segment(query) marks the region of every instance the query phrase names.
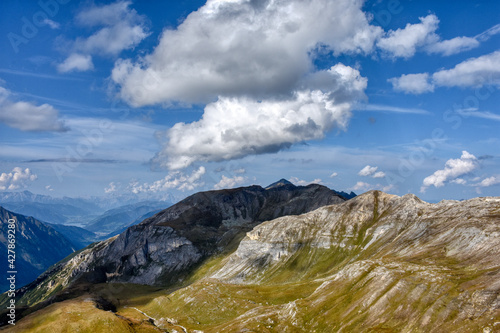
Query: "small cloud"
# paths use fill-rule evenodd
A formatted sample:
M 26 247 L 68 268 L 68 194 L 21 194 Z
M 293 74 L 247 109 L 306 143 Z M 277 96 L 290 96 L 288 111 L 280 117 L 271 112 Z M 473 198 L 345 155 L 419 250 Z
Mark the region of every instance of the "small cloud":
M 492 185 L 500 184 L 500 177 L 493 176 L 484 179 L 479 183 L 474 185 L 474 186 L 485 187 L 494 186 Z
M 54 191 L 54 189 L 50 186 L 52 185 L 49 185 L 45 186 L 45 189 L 49 191 Z
M 386 36 L 382 38 L 377 42 L 377 46 L 384 51 L 391 57 L 396 58 L 409 58 L 414 55 L 418 48 L 437 41 L 439 38 L 435 33 L 438 27 L 439 21 L 436 15 L 431 14 L 427 16 L 419 18 L 421 22 L 416 24 L 407 24 L 404 29 L 390 30 Z
M 369 176 L 373 174 L 377 171 L 378 167 L 372 167 L 369 165 L 368 165 L 363 168 L 363 169 L 359 171 L 358 175 L 363 176 Z
M 64 121 L 60 119 L 58 111 L 52 106 L 48 104 L 36 105 L 30 102 L 22 101 L 17 101 L 13 98 L 13 94 L 8 90 L 0 86 L 0 123 L 3 123 L 10 127 L 18 129 L 22 131 L 41 132 L 46 131 L 63 132 L 68 130 L 64 123 Z
M 333 178 L 338 176 L 338 173 L 336 172 L 334 172 L 328 177 Z
M 360 181 L 358 181 L 351 189 L 354 191 L 366 191 L 372 188 L 372 185 L 368 183 Z
M 24 169 L 24 170 L 19 167 L 15 167 L 11 172 L 7 173 L 0 173 L 0 190 L 15 190 L 28 187 L 29 183 L 34 181 L 37 179 L 37 175 L 32 173 L 29 168 Z
M 112 183 L 109 183 L 108 188 L 107 186 L 104 190 L 105 193 L 111 193 L 116 191 L 117 190 L 117 186 L 114 182 L 110 182 Z
M 244 168 L 241 168 L 233 170 L 233 173 L 238 174 L 242 174 L 246 173 L 246 170 Z
M 419 18 L 421 22 L 416 24 L 407 24 L 404 29 L 391 30 L 379 39 L 377 46 L 385 52 L 387 56 L 394 58 L 408 58 L 414 55 L 420 49 L 424 51 L 428 54 L 439 54 L 443 56 L 449 56 L 470 50 L 479 47 L 481 43 L 487 41 L 493 36 L 500 33 L 500 24 L 495 25 L 482 33 L 473 37 L 461 36 L 456 37 L 446 40 L 441 40 L 440 36 L 436 34 L 439 22 L 437 16 L 431 14 L 427 16 Z
M 426 47 L 427 52 L 431 54 L 436 53 L 441 54 L 447 56 L 459 53 L 473 49 L 479 47 L 480 43 L 477 39 L 470 37 L 456 37 L 452 39 L 436 42 L 431 44 Z
M 306 186 L 312 184 L 321 184 L 322 182 L 322 180 L 318 178 L 313 180 L 314 181 L 308 181 L 302 180 L 297 177 L 291 177 L 289 181 L 298 186 Z
M 56 30 L 54 29 L 58 29 L 60 28 L 60 24 L 47 18 L 43 21 L 43 25 L 44 24 L 50 27 L 50 28 Z
M 85 71 L 95 69 L 93 64 L 91 55 L 86 55 L 75 53 L 73 53 L 62 63 L 57 66 L 58 72 L 64 73 L 74 71 Z
M 151 183 L 138 184 L 140 183 L 136 181 L 130 183 L 129 186 L 130 190 L 135 194 L 143 192 L 156 192 L 165 191 L 171 189 L 176 189 L 182 191 L 190 191 L 195 189 L 204 185 L 204 181 L 200 181 L 202 177 L 206 172 L 206 168 L 202 166 L 197 169 L 193 171 L 189 176 L 184 173 L 179 171 L 170 172 L 165 178 Z
M 358 175 L 361 176 L 370 176 L 373 178 L 383 178 L 387 175 L 384 172 L 380 171 L 377 172 L 378 168 L 379 167 L 373 167 L 369 165 L 368 165 L 363 168 L 363 169 L 359 171 Z
M 146 25 L 146 17 L 138 14 L 135 10 L 130 8 L 131 1 L 117 1 L 117 2 L 101 6 L 93 5 L 77 14 L 75 21 L 82 26 L 91 27 L 100 27 L 95 33 L 85 38 L 81 37 L 70 43 L 70 56 L 62 63 L 58 65 L 58 70 L 63 73 L 74 71 L 86 71 L 93 70 L 92 55 L 99 55 L 115 57 L 124 50 L 133 48 L 137 45 L 145 38 L 150 35 L 149 30 Z
M 350 189 L 353 191 L 360 191 L 365 192 L 371 190 L 380 190 L 384 192 L 388 192 L 394 189 L 396 187 L 392 184 L 388 185 L 377 184 L 375 185 L 360 181 L 359 181 Z
M 466 151 L 463 151 L 461 157 L 458 159 L 451 159 L 446 162 L 444 169 L 438 170 L 431 175 L 427 177 L 423 180 L 423 185 L 420 190 L 423 194 L 429 186 L 433 186 L 437 188 L 444 186 L 446 182 L 455 180 L 459 177 L 467 174 L 473 171 L 479 167 L 478 160 L 475 156 L 471 154 Z
M 467 182 L 466 180 L 461 178 L 456 178 L 458 179 L 455 179 L 449 182 L 457 184 L 462 185 L 466 184 Z
M 245 182 L 246 178 L 241 176 L 237 176 L 230 178 L 223 175 L 222 175 L 221 179 L 218 183 L 214 185 L 214 189 L 228 189 L 233 188 Z
M 404 74 L 400 77 L 388 79 L 388 82 L 392 83 L 394 90 L 403 92 L 408 93 L 415 94 L 415 95 L 434 91 L 434 85 L 429 82 L 429 73 L 421 73 L 419 74 Z

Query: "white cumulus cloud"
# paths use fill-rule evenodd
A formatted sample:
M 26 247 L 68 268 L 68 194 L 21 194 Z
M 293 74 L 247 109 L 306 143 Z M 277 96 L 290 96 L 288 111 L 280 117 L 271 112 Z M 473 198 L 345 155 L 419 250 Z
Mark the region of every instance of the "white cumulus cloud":
M 7 173 L 5 172 L 0 174 L 0 190 L 16 190 L 22 188 L 26 188 L 30 182 L 37 180 L 37 175 L 32 173 L 29 168 L 23 169 L 19 167 L 15 167 L 11 172 Z
M 300 179 L 297 177 L 291 177 L 290 180 L 291 183 L 298 186 L 306 186 L 312 184 L 321 184 L 322 180 L 318 178 L 315 179 L 311 181 L 308 181 Z
M 366 79 L 360 76 L 358 71 L 343 65 L 336 65 L 326 72 L 336 83 L 336 87 L 329 92 L 303 90 L 284 100 L 269 100 L 257 101 L 247 97 L 235 98 L 221 97 L 218 101 L 207 105 L 201 120 L 191 123 L 178 123 L 165 133 L 166 143 L 162 150 L 155 158 L 156 162 L 171 169 L 178 169 L 186 167 L 197 161 L 220 161 L 241 158 L 249 155 L 275 152 L 288 147 L 295 143 L 313 139 L 322 139 L 325 133 L 333 128 L 345 129 L 351 114 L 352 100 L 361 97 L 366 86 Z
M 222 175 L 221 179 L 218 183 L 214 185 L 214 189 L 228 189 L 233 188 L 245 182 L 246 178 L 242 176 L 228 177 L 224 175 Z
M 37 105 L 31 102 L 21 101 L 16 100 L 11 91 L 0 86 L 0 122 L 5 124 L 10 127 L 18 129 L 22 131 L 29 131 L 36 132 L 51 131 L 60 132 L 67 131 L 64 121 L 60 119 L 58 111 L 52 106 L 48 104 Z
M 371 176 L 374 178 L 383 178 L 387 175 L 384 172 L 380 171 L 376 172 Z
M 392 30 L 388 32 L 386 37 L 381 38 L 377 43 L 378 47 L 394 57 L 399 57 L 408 58 L 414 55 L 418 48 L 430 44 L 437 42 L 439 38 L 435 33 L 438 27 L 439 19 L 434 15 L 432 14 L 425 17 L 420 17 L 420 23 L 414 24 L 409 23 L 402 29 Z
M 132 182 L 130 185 L 130 190 L 135 194 L 139 193 L 148 192 L 158 192 L 165 191 L 171 189 L 176 189 L 182 191 L 191 191 L 206 184 L 202 180 L 203 175 L 206 173 L 206 168 L 202 166 L 197 169 L 193 170 L 191 174 L 189 175 L 179 171 L 170 172 L 168 175 L 161 179 L 152 183 L 145 183 L 141 184 L 137 182 Z
M 382 171 L 377 171 L 379 167 L 367 165 L 362 169 L 358 172 L 359 177 L 360 176 L 367 177 L 369 176 L 373 178 L 383 178 L 387 175 Z
M 411 74 L 404 74 L 400 77 L 389 79 L 395 90 L 402 91 L 407 93 L 418 94 L 434 91 L 434 87 L 459 87 L 463 88 L 470 87 L 481 87 L 488 85 L 500 87 L 500 51 L 496 51 L 476 58 L 471 58 L 464 61 L 449 69 L 444 69 L 436 72 L 431 75 L 427 73 Z
M 493 36 L 500 33 L 500 25 L 497 25 L 474 37 L 459 36 L 446 40 L 442 40 L 440 36 L 436 33 L 439 23 L 437 16 L 433 14 L 430 14 L 425 17 L 420 17 L 420 23 L 412 24 L 408 23 L 404 28 L 390 31 L 384 34 L 377 42 L 377 46 L 389 56 L 395 58 L 401 57 L 406 58 L 412 57 L 417 51 L 421 50 L 429 54 L 439 54 L 444 56 L 448 56 L 470 50 L 478 47 L 480 43 L 486 41 Z
M 131 1 L 119 1 L 114 3 L 99 6 L 93 5 L 77 14 L 75 21 L 80 25 L 95 30 L 90 36 L 84 37 L 79 37 L 70 43 L 71 54 L 57 67 L 60 72 L 81 71 L 85 71 L 93 69 L 92 55 L 96 55 L 116 57 L 122 51 L 128 49 L 132 49 L 150 34 L 146 24 L 146 20 L 145 16 L 139 15 L 136 10 L 130 8 Z
M 480 183 L 474 185 L 476 186 L 483 187 L 487 187 L 492 186 L 498 184 L 500 184 L 500 177 L 492 176 L 482 180 Z
M 111 77 L 120 89 L 120 96 L 134 106 L 173 102 L 202 103 L 212 102 L 219 96 L 233 96 L 250 95 L 259 100 L 268 96 L 287 95 L 302 85 L 303 78 L 313 71 L 312 61 L 319 45 L 338 54 L 343 52 L 368 53 L 373 50 L 374 42 L 382 32 L 381 28 L 370 25 L 362 8 L 362 1 L 341 0 L 337 1 L 309 0 L 304 1 L 292 0 L 284 2 L 272 1 L 232 1 L 210 0 L 202 7 L 188 16 L 176 29 L 165 29 L 154 52 L 134 63 L 130 60 L 117 61 Z
M 434 89 L 434 85 L 429 82 L 429 73 L 421 73 L 417 74 L 404 74 L 400 77 L 387 80 L 392 83 L 394 90 L 398 91 L 402 91 L 406 93 L 421 94 L 427 92 L 432 92 Z
M 346 129 L 353 103 L 365 98 L 367 80 L 361 76 L 358 70 L 339 63 L 326 70 L 317 71 L 312 64 L 319 48 L 339 54 L 344 52 L 368 54 L 373 51 L 375 41 L 382 33 L 382 28 L 371 26 L 362 8 L 362 1 L 291 0 L 286 2 L 264 1 L 231 1 L 211 0 L 198 10 L 192 13 L 175 29 L 165 29 L 155 50 L 135 62 L 129 59 L 118 59 L 112 72 L 112 79 L 119 90 L 119 96 L 133 106 L 180 103 L 207 103 L 201 120 L 190 123 L 179 123 L 164 133 L 165 145 L 154 161 L 171 169 L 185 168 L 196 161 L 219 161 L 240 158 L 248 155 L 275 152 L 302 141 L 323 138 L 326 132 L 335 128 Z
M 451 87 L 479 87 L 488 84 L 500 86 L 500 51 L 495 51 L 495 52 L 475 58 L 471 58 L 458 64 L 454 68 L 441 70 L 433 74 L 433 81 L 435 85 Z
M 465 37 L 456 37 L 449 40 L 439 41 L 428 45 L 426 49 L 428 53 L 437 53 L 442 55 L 447 56 L 459 53 L 478 47 L 480 43 L 476 38 L 470 37 Z
M 421 192 L 425 192 L 428 187 L 432 186 L 436 187 L 440 187 L 444 186 L 446 182 L 455 180 L 457 178 L 463 175 L 465 175 L 475 170 L 479 167 L 478 160 L 475 156 L 471 154 L 466 151 L 463 151 L 461 157 L 458 159 L 451 159 L 446 162 L 444 169 L 438 170 L 431 175 L 427 177 L 423 180 L 423 185 L 421 188 Z
M 64 73 L 74 71 L 86 71 L 91 70 L 94 68 L 91 55 L 80 54 L 78 53 L 73 53 L 61 63 L 57 65 L 58 71 Z

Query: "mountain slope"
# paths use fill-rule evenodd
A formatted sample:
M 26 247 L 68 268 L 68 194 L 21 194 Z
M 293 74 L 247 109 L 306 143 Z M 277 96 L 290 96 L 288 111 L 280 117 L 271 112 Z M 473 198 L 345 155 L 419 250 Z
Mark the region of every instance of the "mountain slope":
M 197 193 L 187 198 L 137 225 L 131 227 L 118 236 L 96 244 L 74 256 L 43 275 L 35 282 L 20 291 L 26 305 L 33 304 L 50 296 L 59 288 L 88 283 L 117 282 L 137 283 L 152 285 L 162 285 L 174 283 L 186 276 L 197 265 L 210 256 L 227 250 L 257 224 L 280 216 L 300 214 L 325 205 L 344 202 L 345 200 L 333 191 L 323 186 L 317 185 L 301 186 L 287 185 L 277 188 L 266 190 L 259 186 Z
M 0 260 L 4 272 L 8 271 L 7 266 L 7 241 L 8 219 L 16 219 L 15 238 L 15 261 L 17 273 L 17 287 L 20 287 L 32 281 L 50 266 L 68 255 L 74 251 L 73 245 L 62 235 L 50 227 L 33 218 L 10 212 L 0 206 L 1 235 L 0 233 Z M 6 280 L 1 280 L 0 285 L 2 291 L 8 289 L 8 284 Z
M 371 191 L 339 204 L 326 206 L 301 215 L 285 216 L 255 224 L 254 228 L 246 233 L 234 252 L 220 252 L 204 261 L 183 284 L 175 289 L 165 289 L 126 284 L 80 285 L 78 292 L 72 292 L 80 297 L 55 303 L 22 319 L 11 332 L 51 330 L 60 331 L 85 324 L 84 317 L 102 318 L 94 321 L 93 331 L 137 332 L 150 330 L 220 332 L 497 332 L 500 328 L 500 198 L 478 198 L 465 201 L 443 201 L 437 204 L 425 203 L 413 195 L 395 196 L 376 191 Z M 236 208 L 243 197 L 247 197 L 246 208 L 231 211 L 233 217 L 251 210 L 254 197 L 251 187 L 232 193 L 231 200 L 227 200 L 223 191 L 194 196 L 178 207 L 174 206 L 139 225 L 146 229 L 155 223 L 170 223 L 176 232 L 191 236 L 188 230 L 198 226 L 187 217 L 201 217 L 191 207 L 213 214 L 199 223 L 216 227 L 219 222 L 212 217 L 216 212 L 227 211 L 224 201 Z M 62 275 L 70 283 L 68 272 L 77 277 L 88 262 L 95 264 L 99 254 L 113 246 L 119 237 L 97 244 L 94 249 L 84 250 L 45 278 L 55 286 Z M 223 209 L 200 209 L 208 201 Z M 253 216 L 270 211 L 280 205 L 276 202 Z M 183 221 L 168 218 L 190 212 Z M 47 290 L 47 281 L 42 280 L 38 288 Z M 66 307 L 72 307 L 71 314 L 65 314 Z M 202 249 L 191 242 L 190 248 Z M 111 309 L 116 315 L 111 317 L 107 309 Z M 75 304 L 81 304 L 81 309 L 75 308 Z
M 179 325 L 208 332 L 238 332 L 242 331 L 279 332 L 305 331 L 310 332 L 494 332 L 500 328 L 500 198 L 481 198 L 460 202 L 449 201 L 436 204 L 428 204 L 411 195 L 400 197 L 372 191 L 339 205 L 325 207 L 297 217 L 286 216 L 259 225 L 246 235 L 235 252 L 205 272 L 205 278 L 179 291 L 153 299 L 141 310 L 156 318 L 175 318 Z

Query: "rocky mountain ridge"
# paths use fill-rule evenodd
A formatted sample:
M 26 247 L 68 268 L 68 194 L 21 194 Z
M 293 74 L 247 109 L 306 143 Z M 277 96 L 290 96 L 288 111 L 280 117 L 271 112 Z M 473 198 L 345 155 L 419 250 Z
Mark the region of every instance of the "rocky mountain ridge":
M 117 236 L 95 244 L 91 247 L 76 254 L 71 258 L 20 291 L 30 303 L 45 298 L 58 288 L 74 284 L 83 283 L 125 282 L 152 285 L 171 284 L 186 276 L 190 270 L 204 259 L 218 253 L 224 252 L 255 226 L 261 222 L 285 215 L 297 215 L 325 205 L 340 203 L 346 200 L 335 192 L 321 185 L 297 186 L 288 184 L 280 187 L 266 190 L 259 186 L 253 186 L 235 189 L 201 192 L 191 196 L 134 226 Z M 37 299 L 32 299 L 31 295 L 36 291 Z
M 108 283 L 99 285 L 105 292 L 94 291 L 79 298 L 50 305 L 39 314 L 35 312 L 22 320 L 18 329 L 33 329 L 54 326 L 43 317 L 59 312 L 57 324 L 64 329 L 70 319 L 60 309 L 73 304 L 86 304 L 89 297 L 96 302 L 95 308 L 85 305 L 88 312 L 97 317 L 110 315 L 101 309 L 102 297 L 113 303 L 117 332 L 124 331 L 119 325 L 129 324 L 127 330 L 140 331 L 144 329 L 184 332 L 497 332 L 500 328 L 500 197 L 479 198 L 463 201 L 442 201 L 436 204 L 429 204 L 410 194 L 400 197 L 377 191 L 371 191 L 343 203 L 322 206 L 304 214 L 268 218 L 274 210 L 290 212 L 290 206 L 275 203 L 253 215 L 267 218 L 236 238 L 235 251 L 222 252 L 201 262 L 185 284 L 175 289 L 146 290 L 140 297 L 127 296 L 140 286 Z M 193 197 L 183 205 L 164 211 L 137 226 L 145 230 L 168 226 L 176 235 L 164 249 L 177 254 L 176 260 L 185 260 L 177 248 L 196 249 L 200 255 L 204 252 L 194 231 L 201 212 L 213 212 L 199 222 L 213 232 L 225 224 L 233 226 L 245 225 L 243 212 L 253 210 L 237 208 L 242 197 L 252 198 L 245 203 L 254 202 L 253 189 L 247 188 L 227 202 L 225 191 L 203 197 Z M 47 276 L 47 281 L 39 281 L 40 290 L 46 290 L 48 281 L 54 287 L 63 280 L 69 283 L 80 274 L 84 263 L 96 263 L 100 255 L 112 248 L 119 237 L 124 237 L 121 242 L 123 253 L 128 253 L 125 233 L 115 238 L 97 244 L 92 251 L 82 252 Z M 216 197 L 219 209 L 197 210 Z M 221 239 L 207 234 L 212 247 L 219 245 Z M 214 220 L 215 211 L 232 218 Z M 110 328 L 95 320 L 93 329 Z M 68 279 L 70 271 L 76 275 Z

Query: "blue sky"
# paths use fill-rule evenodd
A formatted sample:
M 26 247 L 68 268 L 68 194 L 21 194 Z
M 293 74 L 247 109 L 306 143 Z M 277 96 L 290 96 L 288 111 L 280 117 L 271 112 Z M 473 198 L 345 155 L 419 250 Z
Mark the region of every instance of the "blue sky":
M 159 2 L 48 0 L 44 1 L 2 1 L 0 5 L 0 191 L 29 190 L 36 193 L 73 196 L 132 194 L 147 197 L 161 197 L 172 193 L 177 199 L 197 191 L 256 184 L 265 185 L 284 177 L 301 186 L 315 181 L 337 190 L 361 192 L 376 188 L 399 196 L 410 192 L 430 201 L 500 195 L 500 109 L 500 4 L 496 1 L 356 1 L 346 0 L 268 1 L 226 0 Z

